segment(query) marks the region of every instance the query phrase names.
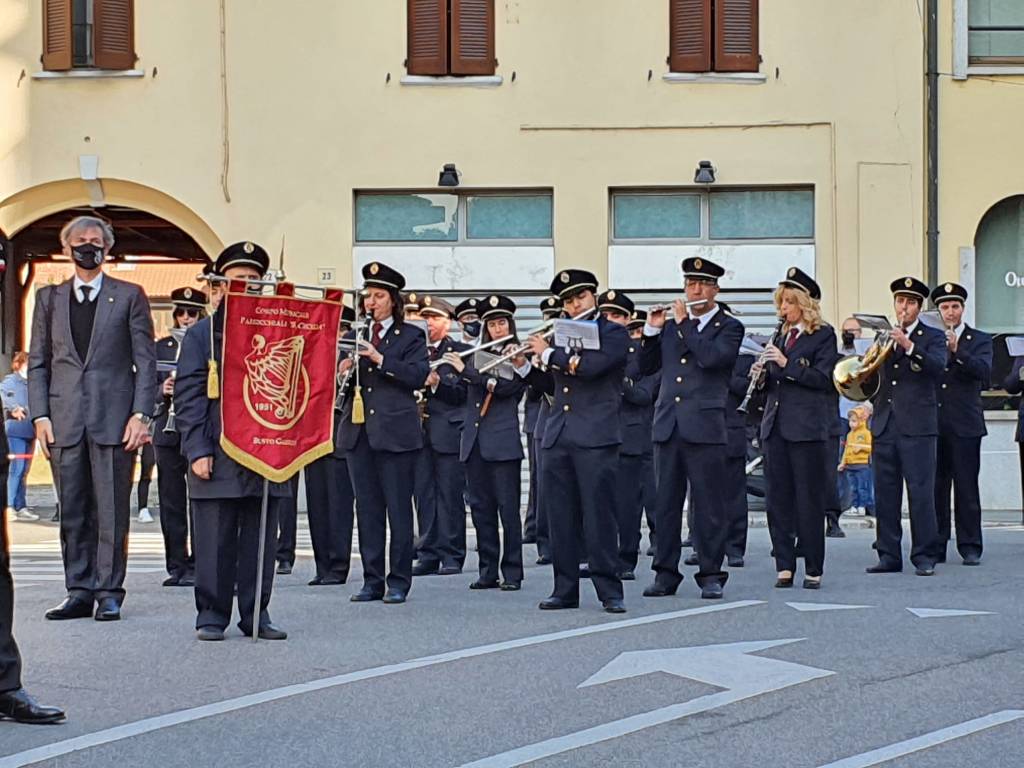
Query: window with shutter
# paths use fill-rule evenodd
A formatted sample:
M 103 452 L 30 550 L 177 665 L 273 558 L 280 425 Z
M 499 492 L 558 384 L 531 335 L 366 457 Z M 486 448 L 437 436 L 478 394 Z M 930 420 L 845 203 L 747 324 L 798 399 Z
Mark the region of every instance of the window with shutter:
M 407 34 L 408 40 L 407 69 L 410 74 L 419 75 L 441 76 L 448 73 L 448 0 L 407 0 Z
M 72 13 L 71 0 L 43 0 L 43 42 L 42 65 L 45 70 L 55 71 L 70 70 L 72 66 Z
M 451 63 L 450 72 L 454 75 L 492 75 L 495 71 L 494 38 L 495 29 L 493 0 L 451 0 Z
M 702 73 L 707 72 L 757 72 L 760 64 L 758 33 L 758 0 L 670 0 L 670 44 L 669 65 L 672 72 Z
M 136 58 L 133 39 L 133 0 L 93 0 L 93 44 L 95 67 L 102 69 L 124 70 L 132 68 L 135 64 Z
M 407 71 L 413 75 L 442 76 L 493 75 L 496 68 L 495 45 L 495 15 L 494 0 L 407 0 L 407 34 L 408 40 Z
M 134 0 L 43 0 L 43 49 L 42 62 L 44 70 L 59 71 L 77 68 L 121 70 L 134 68 L 136 60 L 134 45 Z

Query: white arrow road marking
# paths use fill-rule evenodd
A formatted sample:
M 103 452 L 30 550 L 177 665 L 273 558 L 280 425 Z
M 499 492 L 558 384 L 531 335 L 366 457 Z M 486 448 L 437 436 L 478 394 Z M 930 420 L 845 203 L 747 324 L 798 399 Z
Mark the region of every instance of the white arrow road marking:
M 841 610 L 848 610 L 857 609 L 872 608 L 875 606 L 846 604 L 821 603 L 787 602 L 786 605 L 798 611 L 805 612 L 811 612 Z
M 869 752 L 839 760 L 820 767 L 821 768 L 869 768 L 895 759 L 1010 722 L 1024 718 L 1024 710 L 1006 710 L 939 730 L 911 739 L 883 747 Z
M 566 752 L 624 736 L 652 727 L 809 681 L 835 674 L 831 671 L 748 654 L 799 641 L 801 639 L 784 639 L 622 653 L 578 687 L 586 687 L 659 672 L 663 672 L 726 689 L 720 692 L 550 739 L 465 764 L 460 768 L 512 768 Z
M 606 621 L 599 624 L 457 650 L 429 657 L 385 665 L 241 696 L 188 709 L 175 711 L 0 757 L 0 768 L 16 768 L 182 724 L 300 695 L 465 659 L 572 638 L 580 637 L 689 617 L 764 604 L 757 600 L 746 600 L 699 607 L 615 621 Z
M 935 618 L 956 617 L 982 615 L 992 615 L 992 612 L 984 611 L 945 609 L 915 608 L 907 608 L 908 611 L 920 618 Z

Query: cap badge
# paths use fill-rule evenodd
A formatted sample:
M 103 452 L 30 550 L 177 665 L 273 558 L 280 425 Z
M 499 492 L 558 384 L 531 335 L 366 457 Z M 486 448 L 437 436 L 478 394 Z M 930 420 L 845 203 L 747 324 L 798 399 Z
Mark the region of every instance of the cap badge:
M 609 290 L 607 294 L 607 299 L 612 300 L 616 299 L 616 295 L 614 290 Z
M 701 259 L 697 258 L 694 262 L 694 266 L 696 269 L 700 269 L 703 267 L 703 263 Z
M 953 288 L 952 284 L 948 283 L 944 285 L 944 290 L 948 293 L 952 292 Z
M 186 288 L 183 295 L 186 299 L 190 299 L 192 296 L 192 291 L 190 288 Z
M 411 293 L 408 295 L 408 299 L 409 303 L 414 303 L 417 301 L 417 297 L 416 293 Z
M 912 287 L 913 283 L 913 282 L 912 278 L 908 277 L 904 280 L 904 286 L 908 288 Z
M 489 300 L 489 303 L 491 307 L 497 307 L 499 303 L 499 300 L 497 296 L 491 296 Z
M 796 272 L 796 268 L 790 268 L 787 275 L 789 278 L 793 278 L 795 276 Z
M 255 249 L 254 243 L 248 241 L 244 243 L 243 248 L 244 252 L 248 254 L 252 254 Z
M 477 299 L 473 298 L 475 299 L 470 299 L 469 304 L 470 306 L 475 307 L 476 307 L 478 303 Z
M 432 302 L 432 297 L 428 296 L 423 298 L 423 304 L 426 306 L 430 306 Z
M 562 283 L 569 283 L 570 279 L 569 274 L 566 272 L 562 272 L 560 275 L 560 279 Z

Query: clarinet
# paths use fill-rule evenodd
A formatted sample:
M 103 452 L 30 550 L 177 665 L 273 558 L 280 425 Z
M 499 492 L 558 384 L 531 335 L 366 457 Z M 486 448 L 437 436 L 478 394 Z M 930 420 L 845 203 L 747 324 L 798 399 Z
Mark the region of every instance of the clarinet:
M 757 376 L 751 374 L 748 388 L 742 401 L 736 410 L 740 413 L 747 415 L 749 404 L 756 390 L 763 386 L 766 373 L 767 352 L 768 346 L 775 345 L 782 331 L 785 321 L 785 317 L 780 317 L 775 330 L 769 342 L 765 349 L 758 358 L 757 362 L 761 364 L 761 368 Z

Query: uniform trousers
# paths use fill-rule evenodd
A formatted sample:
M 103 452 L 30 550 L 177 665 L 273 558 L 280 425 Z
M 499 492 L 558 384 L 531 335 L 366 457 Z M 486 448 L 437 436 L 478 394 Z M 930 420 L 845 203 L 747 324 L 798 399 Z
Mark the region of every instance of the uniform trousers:
M 428 535 L 436 515 L 436 493 L 434 485 L 434 471 L 432 450 L 425 443 L 423 447 L 417 451 L 414 473 L 414 493 L 416 520 L 415 559 L 425 558 L 429 563 L 429 554 L 425 551 Z
M 641 527 L 644 504 L 645 485 L 642 479 L 644 472 L 650 469 L 651 457 L 643 455 L 629 455 L 619 454 L 616 482 L 617 488 L 616 519 L 618 536 L 618 553 L 621 572 L 633 571 L 637 566 L 641 536 Z
M 330 576 L 346 581 L 350 570 L 354 520 L 354 495 L 345 460 L 328 454 L 305 467 L 305 479 L 308 521 L 316 571 L 316 575 L 322 578 Z
M 536 495 L 537 475 L 535 463 L 533 459 L 535 438 L 533 434 L 526 434 L 526 451 L 528 459 L 528 472 L 529 476 L 527 508 L 523 527 L 524 539 L 535 540 L 537 536 L 537 502 Z
M 255 605 L 256 580 L 262 498 L 253 496 L 230 499 L 192 499 L 194 515 L 195 595 L 197 611 L 196 628 L 213 627 L 224 630 L 231 620 L 234 589 L 237 585 L 239 628 L 247 634 L 251 631 Z M 279 508 L 288 499 L 270 496 L 268 502 L 259 625 L 270 623 L 268 610 L 274 575 L 273 547 L 275 543 Z
M 431 474 L 429 484 L 422 492 L 430 495 L 429 504 L 434 511 L 421 538 L 417 558 L 420 564 L 448 566 L 462 568 L 466 557 L 466 511 L 465 506 L 466 470 L 456 453 L 440 453 L 431 448 L 424 448 L 430 455 Z M 417 495 L 417 505 L 421 497 Z
M 653 446 L 650 451 L 644 454 L 640 479 L 642 486 L 643 507 L 649 533 L 649 540 L 653 543 L 656 533 L 656 494 L 657 488 Z
M 195 530 L 188 501 L 186 476 L 189 465 L 177 446 L 155 446 L 158 471 L 157 478 L 161 528 L 165 547 L 166 570 L 171 577 L 191 576 L 194 571 L 194 557 L 189 548 L 189 530 Z
M 466 471 L 472 494 L 471 516 L 477 535 L 480 581 L 497 582 L 499 570 L 504 581 L 518 584 L 523 578 L 522 545 L 522 524 L 520 516 L 521 480 L 521 460 L 488 461 L 481 458 L 478 446 L 474 446 L 466 463 Z M 504 539 L 499 536 L 499 519 Z
M 623 591 L 619 573 L 617 531 L 615 522 L 617 445 L 594 448 L 575 446 L 561 436 L 550 448 L 542 448 L 541 487 L 545 500 L 543 507 L 548 516 L 554 578 L 553 596 L 573 604 L 579 601 L 580 533 L 585 544 L 591 579 L 600 600 L 622 599 Z
M 296 558 L 297 536 L 297 506 L 298 474 L 288 481 L 291 488 L 291 495 L 287 498 L 282 498 L 278 511 L 278 527 L 279 533 L 277 539 L 276 558 L 277 562 L 293 565 Z
M 539 557 L 551 558 L 550 527 L 549 516 L 547 510 L 547 504 L 543 490 L 543 450 L 541 446 L 541 440 L 538 436 L 530 442 L 530 462 L 536 473 L 535 503 L 536 515 L 536 544 Z M 1022 467 L 1024 467 L 1024 458 L 1022 458 Z
M 728 534 L 725 547 L 727 557 L 744 557 L 748 531 L 748 511 L 746 481 L 746 456 L 729 457 L 725 458 L 725 470 L 727 481 L 725 487 L 726 495 L 724 500 L 728 519 Z
M 789 442 L 776 432 L 765 440 L 766 461 L 766 477 L 772 500 L 767 512 L 770 533 L 777 571 L 795 571 L 797 562 L 796 543 L 799 539 L 801 555 L 804 559 L 806 577 L 820 577 L 823 572 L 825 541 L 824 506 L 828 478 L 822 473 L 828 441 Z
M 138 452 L 139 472 L 139 479 L 137 487 L 137 506 L 139 510 L 148 507 L 149 494 L 154 468 L 156 465 L 155 448 L 151 443 L 147 443 L 140 448 Z
M 394 452 L 372 450 L 363 429 L 354 448 L 345 454 L 349 473 L 355 495 L 360 554 L 363 567 L 364 588 L 382 596 L 386 586 L 407 594 L 412 584 L 413 536 L 413 507 L 412 500 L 418 451 Z M 387 548 L 389 572 L 385 570 L 385 552 Z M 390 543 L 386 540 L 390 528 Z
M 725 584 L 729 575 L 722 570 L 726 540 L 729 531 L 724 499 L 726 494 L 725 445 L 694 443 L 681 440 L 674 434 L 668 441 L 655 444 L 654 452 L 658 481 L 656 508 L 657 532 L 654 565 L 656 584 L 674 590 L 683 579 L 679 566 L 681 551 L 682 510 L 689 483 L 693 515 L 693 527 L 691 535 L 699 562 L 699 570 L 695 578 L 699 586 L 714 581 Z
M 962 557 L 980 557 L 983 549 L 979 481 L 981 445 L 981 437 L 958 437 L 951 435 L 941 435 L 937 441 L 937 452 L 935 498 L 939 541 L 938 550 L 943 556 L 951 536 L 951 490 L 955 512 L 956 549 Z
M 917 567 L 932 567 L 936 561 L 938 545 L 938 528 L 935 507 L 935 470 L 937 449 L 935 436 L 898 436 L 891 419 L 883 434 L 874 440 L 872 459 L 877 527 L 877 549 L 880 565 L 902 570 L 902 515 L 903 485 L 905 480 L 909 498 L 911 537 L 911 562 Z
M 130 518 L 130 502 L 134 454 L 126 451 L 122 445 L 99 445 L 86 435 L 78 444 L 68 447 L 52 448 L 53 464 L 58 468 L 61 512 L 60 529 L 67 595 L 88 601 L 112 597 L 121 605 L 125 595 L 123 587 L 127 563 L 127 540 Z
M 21 660 L 18 648 L 13 636 L 13 612 L 14 600 L 13 581 L 10 570 L 9 540 L 6 514 L 0 514 L 0 568 L 0 694 L 21 688 Z M 7 464 L 0 464 L 0 502 L 0 513 L 6 506 Z

